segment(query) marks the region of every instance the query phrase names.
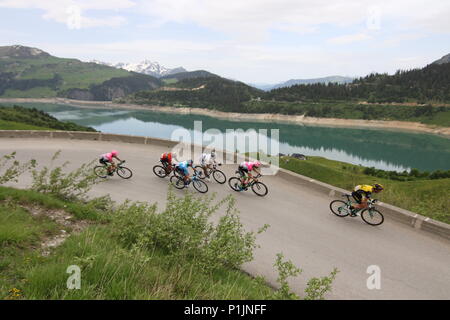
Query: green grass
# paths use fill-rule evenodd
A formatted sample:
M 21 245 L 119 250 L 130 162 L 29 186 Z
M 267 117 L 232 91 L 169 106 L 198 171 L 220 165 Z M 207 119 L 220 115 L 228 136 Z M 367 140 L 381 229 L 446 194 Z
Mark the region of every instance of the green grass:
M 171 78 L 173 79 L 165 79 L 161 80 L 163 81 L 165 85 L 174 84 L 178 82 L 179 81 L 175 78 Z
M 4 93 L 1 97 L 4 98 L 43 98 L 56 97 L 58 92 L 48 87 L 36 87 L 26 90 L 20 90 L 6 89 Z
M 1 120 L 0 118 L 0 130 L 55 130 L 47 127 L 36 126 L 18 122 Z
M 45 57 L 37 59 L 5 59 L 0 65 L 4 72 L 12 72 L 20 74 L 19 79 L 39 79 L 43 80 L 53 78 L 54 74 L 59 74 L 63 79 L 63 83 L 60 89 L 63 90 L 71 88 L 87 88 L 93 84 L 99 84 L 114 77 L 122 77 L 131 75 L 131 73 L 125 70 L 92 63 L 85 63 L 75 59 L 69 59 L 53 57 Z M 21 91 L 22 90 L 10 91 L 9 95 L 22 93 L 26 95 L 21 97 L 36 97 L 43 93 L 50 93 L 48 90 L 52 91 L 54 97 L 55 93 L 49 88 L 45 88 L 49 90 L 42 89 Z M 34 92 L 35 96 L 32 95 Z
M 450 198 L 448 192 L 450 189 L 450 179 L 445 179 L 406 181 L 401 181 L 393 180 L 366 175 L 362 173 L 363 167 L 319 157 L 308 157 L 308 160 L 299 160 L 289 157 L 284 157 L 280 159 L 280 167 L 344 189 L 351 190 L 358 184 L 365 184 L 380 183 L 386 188 L 383 192 L 374 196 L 382 201 L 423 215 L 446 223 L 450 223 Z
M 67 202 L 32 191 L 0 187 L 0 299 L 263 299 L 273 292 L 267 285 L 250 277 L 241 271 L 227 268 L 221 268 L 212 273 L 203 273 L 188 261 L 180 265 L 167 258 L 166 253 L 157 249 L 151 250 L 127 248 L 115 237 L 107 216 L 89 204 Z M 43 237 L 56 234 L 60 227 L 45 217 L 35 217 L 19 206 L 24 204 L 46 209 L 62 209 L 75 215 L 75 219 L 90 219 L 90 226 L 78 234 L 73 234 L 59 247 L 48 256 L 44 257 L 39 254 L 39 246 Z M 78 265 L 81 269 L 82 282 L 80 290 L 68 290 L 66 285 L 69 275 L 66 268 L 71 265 Z
M 126 250 L 110 236 L 111 232 L 107 226 L 90 228 L 81 234 L 70 238 L 43 264 L 36 265 L 26 273 L 28 284 L 23 290 L 29 299 L 199 299 L 257 299 L 271 292 L 266 286 L 258 285 L 249 277 L 238 271 L 221 270 L 211 275 L 204 274 L 195 270 L 192 265 L 176 266 L 166 259 L 165 254 L 156 250 L 150 253 L 139 250 L 132 251 Z M 73 264 L 79 265 L 82 269 L 82 286 L 80 290 L 66 290 L 67 275 L 66 270 L 68 266 Z
M 95 131 L 93 128 L 81 126 L 74 123 L 60 121 L 46 113 L 33 108 L 28 108 L 17 106 L 7 107 L 9 106 L 0 106 L 0 129 L 7 130 L 57 130 L 80 131 Z

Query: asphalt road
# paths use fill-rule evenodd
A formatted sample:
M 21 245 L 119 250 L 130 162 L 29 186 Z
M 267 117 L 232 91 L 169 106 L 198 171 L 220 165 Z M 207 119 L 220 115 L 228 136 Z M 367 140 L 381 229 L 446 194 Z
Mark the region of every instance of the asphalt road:
M 450 242 L 391 220 L 387 216 L 384 224 L 378 227 L 372 227 L 364 223 L 361 218 L 340 218 L 333 215 L 328 206 L 332 199 L 311 189 L 287 181 L 276 176 L 265 176 L 262 180 L 269 188 L 269 194 L 263 198 L 258 197 L 250 191 L 239 193 L 234 192 L 226 185 L 220 185 L 214 182 L 209 182 L 209 193 L 216 192 L 219 199 L 231 193 L 235 195 L 243 224 L 249 230 L 255 231 L 267 223 L 271 227 L 257 238 L 260 248 L 256 250 L 254 262 L 245 264 L 243 269 L 253 275 L 262 275 L 271 283 L 276 284 L 277 272 L 273 266 L 277 253 L 281 252 L 303 270 L 301 275 L 291 281 L 291 286 L 301 296 L 309 278 L 327 275 L 335 266 L 339 271 L 331 292 L 326 299 L 450 299 Z M 52 156 L 56 150 L 62 150 L 58 165 L 67 160 L 71 162 L 68 168 L 74 168 L 97 157 L 102 153 L 115 149 L 119 150 L 119 155 L 135 173 L 131 180 L 123 180 L 116 176 L 94 187 L 91 193 L 92 197 L 109 193 L 116 202 L 127 199 L 159 203 L 159 209 L 164 207 L 167 190 L 168 180 L 156 177 L 151 171 L 159 156 L 167 147 L 123 143 L 73 140 L 0 138 L 0 155 L 15 151 L 19 160 L 36 159 L 39 164 L 49 165 Z M 366 283 L 368 278 L 367 268 L 372 265 L 379 266 L 381 273 L 381 289 L 368 290 Z M 30 177 L 25 174 L 15 186 L 26 187 L 30 182 Z M 235 164 L 221 167 L 228 177 L 234 174 Z M 184 191 L 175 190 L 181 195 Z

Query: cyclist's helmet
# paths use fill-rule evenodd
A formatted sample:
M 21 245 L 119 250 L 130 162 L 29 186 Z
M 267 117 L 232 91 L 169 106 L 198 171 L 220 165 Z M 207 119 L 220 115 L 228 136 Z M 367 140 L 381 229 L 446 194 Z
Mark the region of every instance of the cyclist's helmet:
M 213 149 L 211 153 L 211 157 L 214 158 L 216 157 L 215 149 Z
M 261 165 L 262 164 L 258 161 L 256 161 L 252 164 L 257 168 L 259 168 Z
M 383 190 L 385 188 L 380 184 L 374 184 L 373 187 L 375 192 L 379 192 Z
M 193 165 L 193 160 L 188 160 L 187 163 L 187 165 L 192 167 Z
M 117 156 L 118 155 L 118 151 L 114 150 L 111 151 L 112 156 Z

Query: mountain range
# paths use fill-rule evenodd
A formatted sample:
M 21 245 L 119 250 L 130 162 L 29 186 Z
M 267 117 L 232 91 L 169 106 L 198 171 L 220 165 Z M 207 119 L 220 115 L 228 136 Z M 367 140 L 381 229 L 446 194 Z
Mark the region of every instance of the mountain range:
M 271 91 L 269 90 L 285 87 L 289 87 L 294 85 L 303 84 L 308 84 L 325 83 L 323 84 L 334 83 L 343 84 L 352 82 L 356 78 L 334 75 L 336 76 L 331 76 L 319 78 L 305 79 L 293 79 L 280 83 L 275 84 L 251 83 L 248 84 L 252 86 L 265 91 Z
M 114 63 L 109 63 L 96 60 L 92 60 L 91 62 L 103 65 L 111 66 L 112 67 L 122 69 L 129 71 L 140 73 L 152 76 L 158 78 L 165 76 L 188 71 L 181 67 L 171 69 L 163 66 L 156 62 L 151 61 L 147 59 L 142 61 L 137 63 L 129 63 L 121 62 L 113 64 Z
M 234 105 L 233 110 L 240 110 L 244 101 L 279 101 L 298 102 L 325 99 L 338 100 L 359 99 L 378 102 L 389 101 L 428 100 L 448 101 L 450 79 L 448 79 L 447 71 L 450 67 L 450 55 L 444 56 L 424 68 L 398 72 L 394 75 L 382 74 L 372 74 L 363 78 L 355 79 L 339 76 L 310 79 L 294 79 L 267 87 L 260 85 L 250 86 L 241 82 L 224 78 L 204 70 L 188 71 L 181 67 L 173 69 L 167 68 L 149 60 L 134 64 L 128 63 L 110 64 L 102 62 L 83 62 L 79 60 L 55 57 L 40 49 L 17 45 L 12 46 L 0 46 L 0 97 L 11 98 L 19 97 L 26 98 L 61 97 L 84 100 L 110 100 L 124 98 L 132 95 L 138 100 L 156 103 L 189 105 L 215 106 L 225 109 L 225 104 Z M 255 87 L 267 90 L 272 90 L 265 92 Z M 133 94 L 145 91 L 145 94 Z
M 432 64 L 440 64 L 449 63 L 450 61 L 450 54 L 448 54 L 439 59 L 433 62 Z

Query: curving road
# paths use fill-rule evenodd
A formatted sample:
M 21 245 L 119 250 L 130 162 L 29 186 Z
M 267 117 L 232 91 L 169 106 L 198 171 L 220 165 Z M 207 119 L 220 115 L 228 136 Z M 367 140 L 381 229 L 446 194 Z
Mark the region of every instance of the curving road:
M 308 278 L 326 275 L 336 266 L 340 271 L 327 299 L 450 299 L 450 242 L 396 222 L 390 221 L 388 216 L 381 227 L 370 227 L 359 218 L 338 218 L 329 211 L 328 204 L 332 199 L 300 185 L 293 184 L 276 176 L 267 176 L 262 179 L 269 186 L 269 194 L 264 198 L 259 198 L 251 192 L 235 193 L 226 185 L 219 185 L 214 182 L 209 182 L 210 192 L 217 192 L 220 197 L 232 193 L 236 196 L 238 208 L 241 212 L 241 219 L 246 228 L 255 231 L 265 223 L 271 227 L 257 238 L 261 248 L 256 250 L 254 261 L 243 266 L 244 270 L 254 275 L 263 275 L 271 283 L 275 284 L 277 274 L 273 266 L 277 252 L 281 252 L 303 270 L 302 274 L 290 283 L 297 293 L 302 294 Z M 93 197 L 110 193 L 114 200 L 121 201 L 127 199 L 154 202 L 158 202 L 160 208 L 164 206 L 168 180 L 157 178 L 150 170 L 166 147 L 159 146 L 109 142 L 52 139 L 0 138 L 0 155 L 15 151 L 19 160 L 37 159 L 39 163 L 48 165 L 54 151 L 63 150 L 57 164 L 69 159 L 73 168 L 98 157 L 98 155 L 113 148 L 117 149 L 135 174 L 131 180 L 125 180 L 115 177 L 96 186 L 91 192 Z M 372 265 L 378 265 L 381 271 L 381 289 L 368 290 L 366 283 L 368 277 L 367 268 Z M 24 175 L 17 186 L 22 187 L 29 185 L 30 177 Z M 223 166 L 228 177 L 233 174 L 235 166 Z M 181 194 L 185 191 L 175 191 Z

